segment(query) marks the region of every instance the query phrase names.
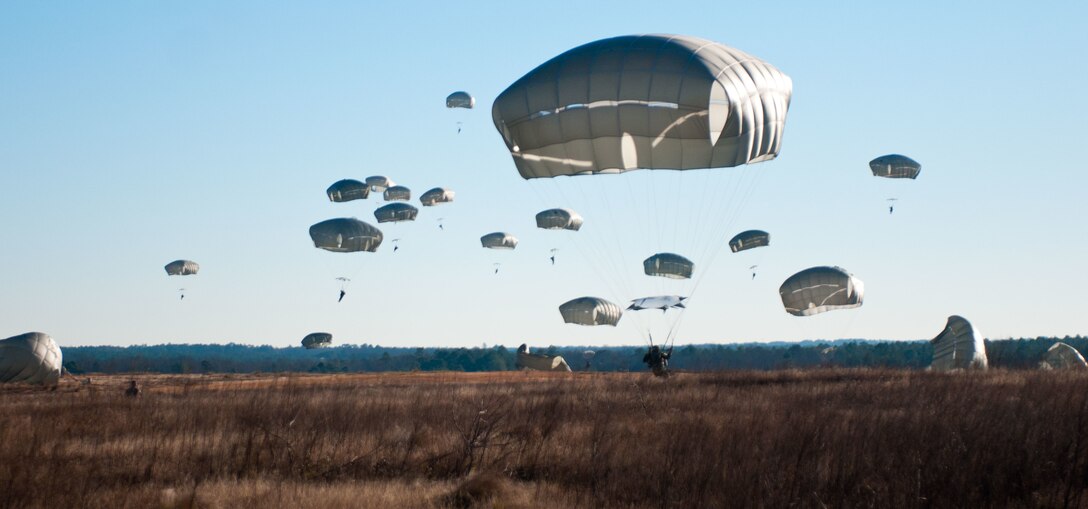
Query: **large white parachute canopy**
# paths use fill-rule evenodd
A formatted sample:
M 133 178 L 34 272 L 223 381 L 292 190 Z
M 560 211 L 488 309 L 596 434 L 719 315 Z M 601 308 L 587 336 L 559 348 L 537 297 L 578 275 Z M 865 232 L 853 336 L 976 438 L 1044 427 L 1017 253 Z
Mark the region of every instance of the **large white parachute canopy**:
M 565 323 L 569 323 L 590 326 L 605 325 L 616 326 L 622 316 L 622 311 L 616 304 L 601 298 L 587 296 L 571 300 L 559 306 L 559 310 Z
M 408 201 L 411 197 L 411 192 L 408 187 L 401 185 L 395 185 L 397 186 L 392 186 L 386 189 L 383 194 L 383 199 L 386 201 Z
M 344 202 L 361 199 L 367 199 L 370 192 L 370 187 L 366 184 L 357 180 L 349 179 L 343 179 L 332 184 L 326 191 L 330 201 L 335 202 Z
M 462 91 L 456 91 L 447 96 L 446 101 L 446 108 L 461 108 L 472 109 L 475 104 L 475 98 L 466 92 Z
M 809 316 L 833 310 L 856 308 L 863 304 L 864 283 L 841 267 L 822 266 L 807 269 L 793 275 L 780 286 L 780 296 L 786 311 L 794 316 Z
M 433 206 L 438 204 L 451 202 L 454 200 L 455 192 L 441 187 L 437 187 L 429 190 L 420 196 L 420 201 L 423 206 Z
M 408 203 L 400 202 L 394 202 L 381 207 L 373 212 L 378 223 L 409 221 L 414 221 L 418 214 L 418 209 Z
M 874 176 L 889 178 L 903 178 L 916 179 L 920 173 L 921 165 L 916 161 L 908 157 L 897 154 L 890 154 L 876 158 L 869 163 L 872 172 Z
M 694 270 L 694 263 L 690 260 L 680 255 L 672 253 L 658 253 L 643 261 L 645 275 L 664 277 L 672 279 L 690 279 Z
M 645 297 L 632 300 L 627 310 L 640 310 L 653 309 L 666 311 L 671 308 L 685 308 L 684 300 L 686 300 L 686 297 L 675 295 L 665 295 L 661 296 Z
M 22 383 L 54 385 L 58 382 L 62 372 L 62 352 L 56 343 L 49 335 L 38 332 L 30 332 L 24 334 L 0 340 L 0 383 Z
M 354 218 L 337 218 L 320 222 L 310 227 L 309 232 L 315 247 L 329 251 L 338 252 L 357 252 L 361 251 L 372 252 L 377 250 L 383 239 L 382 232 L 374 226 Z
M 164 266 L 164 268 L 167 274 L 173 276 L 184 276 L 197 274 L 199 270 L 199 264 L 190 260 L 175 260 Z
M 536 223 L 538 228 L 550 230 L 567 230 L 578 231 L 584 223 L 583 218 L 575 211 L 565 208 L 555 208 L 539 212 L 535 217 Z
M 333 337 L 330 333 L 319 332 L 315 332 L 304 337 L 301 343 L 304 348 L 309 349 L 325 348 L 331 346 Z
M 734 236 L 729 242 L 730 249 L 734 253 L 758 247 L 769 246 L 769 233 L 761 230 L 747 230 Z
M 1040 368 L 1044 369 L 1063 370 L 1083 370 L 1088 369 L 1088 364 L 1080 353 L 1073 347 L 1065 343 L 1057 342 L 1048 349 L 1040 363 Z
M 933 358 L 931 369 L 941 371 L 976 368 L 981 369 L 986 369 L 988 365 L 983 335 L 967 320 L 961 316 L 953 315 L 948 318 L 946 325 L 940 334 L 930 341 L 933 347 Z
M 392 180 L 385 176 L 372 176 L 366 178 L 366 183 L 372 192 L 383 192 L 388 188 L 396 185 Z
M 614 173 L 640 168 L 679 170 L 728 167 L 772 159 L 778 155 L 792 90 L 791 79 L 770 64 L 734 48 L 700 38 L 677 35 L 633 35 L 600 40 L 567 51 L 537 67 L 499 94 L 492 109 L 493 122 L 502 136 L 523 179 L 568 175 Z
M 518 239 L 514 236 L 508 233 L 502 232 L 493 232 L 481 237 L 481 241 L 482 247 L 490 249 L 515 249 L 518 243 Z

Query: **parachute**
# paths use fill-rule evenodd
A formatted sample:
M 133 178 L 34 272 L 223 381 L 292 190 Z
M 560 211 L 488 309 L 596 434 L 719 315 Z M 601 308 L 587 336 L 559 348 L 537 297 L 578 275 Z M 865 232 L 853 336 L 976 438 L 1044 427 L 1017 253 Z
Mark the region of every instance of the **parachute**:
M 374 192 L 383 192 L 388 188 L 396 185 L 392 180 L 384 176 L 372 176 L 366 178 L 366 185 Z
M 600 40 L 570 50 L 550 60 L 523 76 L 499 95 L 492 109 L 493 121 L 524 179 L 598 173 L 617 173 L 634 169 L 686 169 L 731 167 L 775 158 L 779 151 L 792 89 L 791 79 L 770 64 L 738 50 L 705 39 L 679 35 L 633 35 Z
M 672 295 L 661 296 L 647 297 L 632 300 L 627 310 L 634 310 L 656 309 L 666 311 L 671 308 L 686 308 L 683 302 L 687 297 Z
M 335 202 L 344 202 L 361 199 L 367 199 L 370 192 L 369 186 L 365 183 L 351 179 L 346 179 L 335 182 L 326 191 L 330 201 Z
M 304 348 L 309 349 L 325 348 L 331 346 L 333 338 L 331 334 L 322 332 L 315 332 L 304 337 L 301 343 Z
M 337 218 L 320 222 L 310 227 L 309 232 L 316 248 L 334 252 L 356 252 L 360 251 L 373 252 L 377 250 L 383 239 L 382 232 L 374 226 L 354 218 Z
M 383 194 L 384 201 L 405 201 L 410 200 L 411 192 L 409 188 L 401 185 L 398 185 L 387 188 Z
M 55 341 L 49 335 L 38 332 L 30 332 L 24 334 L 0 340 L 0 383 L 25 383 L 47 385 L 56 385 L 62 373 L 62 353 Z
M 583 218 L 576 212 L 572 210 L 564 208 L 555 208 L 542 211 L 535 215 L 537 227 L 542 229 L 553 230 L 567 230 L 578 231 L 583 224 Z
M 1083 370 L 1088 369 L 1088 364 L 1083 357 L 1076 349 L 1069 345 L 1061 342 L 1057 342 L 1048 349 L 1040 363 L 1040 368 L 1044 369 L 1061 370 Z
M 199 270 L 199 264 L 189 260 L 176 260 L 167 264 L 164 268 L 167 274 L 173 276 L 184 276 L 197 274 Z
M 605 325 L 616 326 L 623 315 L 619 306 L 607 300 L 595 297 L 581 297 L 569 301 L 559 306 L 559 310 L 565 323 L 569 323 L 590 326 Z
M 453 202 L 455 194 L 454 191 L 441 187 L 437 187 L 429 190 L 420 196 L 420 201 L 423 206 L 433 206 L 442 203 Z
M 730 248 L 734 253 L 758 247 L 769 246 L 769 233 L 761 230 L 748 230 L 735 235 L 729 242 Z
M 645 274 L 651 276 L 657 276 L 675 279 L 690 279 L 694 269 L 694 263 L 690 260 L 682 256 L 671 253 L 658 253 L 648 258 L 643 262 Z
M 446 108 L 459 108 L 472 109 L 475 104 L 475 98 L 466 92 L 462 91 L 458 91 L 450 94 L 446 99 Z
M 530 353 L 526 344 L 522 344 L 519 348 L 517 354 L 516 366 L 520 369 L 524 369 L 544 371 L 548 371 L 571 372 L 572 370 L 562 356 L 552 356 Z
M 890 154 L 876 158 L 869 163 L 872 172 L 874 176 L 889 178 L 903 178 L 916 179 L 920 173 L 921 167 L 919 163 L 908 157 L 897 154 Z
M 933 347 L 933 358 L 931 369 L 941 371 L 976 368 L 981 369 L 986 369 L 988 365 L 983 335 L 968 321 L 962 317 L 954 315 L 948 318 L 945 328 L 938 336 L 931 340 Z
M 493 232 L 481 237 L 481 241 L 482 247 L 492 249 L 515 249 L 518 243 L 518 239 L 510 234 L 502 232 Z
M 374 215 L 378 223 L 409 221 L 414 221 L 418 213 L 418 209 L 408 203 L 400 202 L 394 202 L 381 207 L 374 211 Z
M 822 266 L 807 269 L 793 275 L 782 284 L 779 291 L 784 306 L 787 312 L 796 316 L 809 316 L 833 310 L 855 308 L 861 306 L 863 301 L 864 283 L 840 267 Z

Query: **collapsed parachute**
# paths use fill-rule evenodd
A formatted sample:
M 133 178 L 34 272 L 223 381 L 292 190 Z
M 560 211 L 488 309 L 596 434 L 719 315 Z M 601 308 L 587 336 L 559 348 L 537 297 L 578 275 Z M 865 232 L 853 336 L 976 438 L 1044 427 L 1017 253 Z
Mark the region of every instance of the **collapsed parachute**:
M 542 211 L 535 216 L 536 223 L 538 228 L 550 230 L 567 230 L 578 231 L 583 224 L 583 218 L 576 212 L 572 210 L 564 208 L 556 208 Z
M 378 223 L 409 221 L 414 221 L 418 213 L 418 209 L 408 203 L 400 202 L 394 202 L 379 208 L 374 211 L 374 215 Z
M 889 178 L 903 178 L 916 179 L 920 173 L 921 165 L 916 161 L 908 157 L 897 154 L 890 154 L 876 158 L 869 163 L 872 172 L 874 176 Z
M 607 300 L 595 297 L 581 297 L 569 301 L 559 306 L 559 310 L 565 323 L 590 326 L 605 325 L 616 326 L 623 315 L 619 306 Z
M 383 194 L 383 199 L 386 201 L 405 201 L 410 200 L 411 192 L 409 188 L 401 185 L 396 185 L 386 189 Z
M 354 218 L 338 218 L 320 222 L 310 227 L 309 232 L 315 247 L 329 251 L 338 252 L 356 252 L 360 251 L 373 252 L 377 250 L 383 239 L 382 232 L 375 227 L 369 224 Z
M 177 275 L 179 276 L 194 275 L 198 273 L 199 269 L 199 264 L 189 260 L 175 260 L 175 261 L 168 263 L 164 268 L 167 274 L 173 276 Z
M 1058 341 L 1047 350 L 1040 365 L 1041 369 L 1066 370 L 1083 370 L 1088 369 L 1088 364 L 1083 357 L 1076 349 L 1069 345 Z
M 326 191 L 330 201 L 335 202 L 344 202 L 361 199 L 367 199 L 370 192 L 370 187 L 366 184 L 357 180 L 349 179 L 345 179 L 336 182 L 329 187 Z
M 796 316 L 809 316 L 833 310 L 855 308 L 863 305 L 864 283 L 840 267 L 821 266 L 807 269 L 797 273 L 786 280 L 780 287 L 780 296 L 787 312 Z
M 568 364 L 562 356 L 551 356 L 547 355 L 530 353 L 526 344 L 522 344 L 519 348 L 517 354 L 516 366 L 520 369 L 525 369 L 543 371 L 549 371 L 570 372 L 572 371 Z
M 475 99 L 469 93 L 462 91 L 457 91 L 450 94 L 446 99 L 446 108 L 459 108 L 472 109 L 475 104 Z
M 309 349 L 325 348 L 331 346 L 333 338 L 331 334 L 322 332 L 315 332 L 304 337 L 301 343 L 304 348 Z
M 523 76 L 499 95 L 492 108 L 493 122 L 504 140 L 523 179 L 569 175 L 622 172 L 633 169 L 689 169 L 729 167 L 772 159 L 778 155 L 792 90 L 791 79 L 770 64 L 738 50 L 700 38 L 676 35 L 637 35 L 605 39 L 574 48 L 550 60 Z
M 655 309 L 665 311 L 671 308 L 684 308 L 686 307 L 683 301 L 688 297 L 673 295 L 667 295 L 663 296 L 657 296 L 640 298 L 632 300 L 627 310 L 636 310 Z
M 672 279 L 690 279 L 694 269 L 694 263 L 690 260 L 682 256 L 672 253 L 658 253 L 643 261 L 645 275 L 664 277 Z
M 931 369 L 941 371 L 976 368 L 981 369 L 986 369 L 988 365 L 983 335 L 966 319 L 957 315 L 953 315 L 948 318 L 945 328 L 938 336 L 931 340 L 933 348 L 933 358 Z
M 510 234 L 502 232 L 494 232 L 481 237 L 481 241 L 482 247 L 492 249 L 515 249 L 518 243 L 518 239 Z
M 769 246 L 769 233 L 761 230 L 748 230 L 735 235 L 729 242 L 730 248 L 734 253 L 758 247 Z
M 38 332 L 32 332 L 0 340 L 0 383 L 22 383 L 54 385 L 58 382 L 62 372 L 62 356 L 60 348 L 49 335 Z
M 372 176 L 366 178 L 366 185 L 374 192 L 383 192 L 388 188 L 396 185 L 392 180 L 385 176 Z
M 420 201 L 423 206 L 433 206 L 440 203 L 446 203 L 454 201 L 455 192 L 441 187 L 437 187 L 429 190 L 420 196 Z

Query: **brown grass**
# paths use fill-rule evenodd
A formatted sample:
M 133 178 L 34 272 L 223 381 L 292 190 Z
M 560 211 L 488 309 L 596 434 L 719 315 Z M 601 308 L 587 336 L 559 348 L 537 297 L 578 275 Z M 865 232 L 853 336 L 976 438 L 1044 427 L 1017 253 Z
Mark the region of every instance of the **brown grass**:
M 144 393 L 135 401 L 121 396 L 128 377 L 94 377 L 90 386 L 67 382 L 55 391 L 0 386 L 0 507 L 778 507 L 885 507 L 1088 506 L 1088 375 L 1032 372 L 942 374 L 878 369 L 680 374 L 665 382 L 643 374 L 449 373 L 268 376 L 139 376 Z

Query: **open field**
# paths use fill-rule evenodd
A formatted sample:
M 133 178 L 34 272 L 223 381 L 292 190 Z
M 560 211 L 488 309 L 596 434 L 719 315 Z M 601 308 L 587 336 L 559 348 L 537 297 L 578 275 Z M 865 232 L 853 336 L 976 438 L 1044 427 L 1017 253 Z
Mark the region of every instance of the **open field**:
M 1088 506 L 1088 375 L 1032 371 L 946 374 L 883 370 L 816 370 L 679 375 L 665 382 L 644 374 L 412 373 L 341 375 L 136 376 L 145 391 L 137 400 L 121 396 L 127 376 L 92 376 L 90 386 L 67 380 L 55 391 L 9 386 L 0 389 L 0 507 L 752 507 L 883 507 Z

